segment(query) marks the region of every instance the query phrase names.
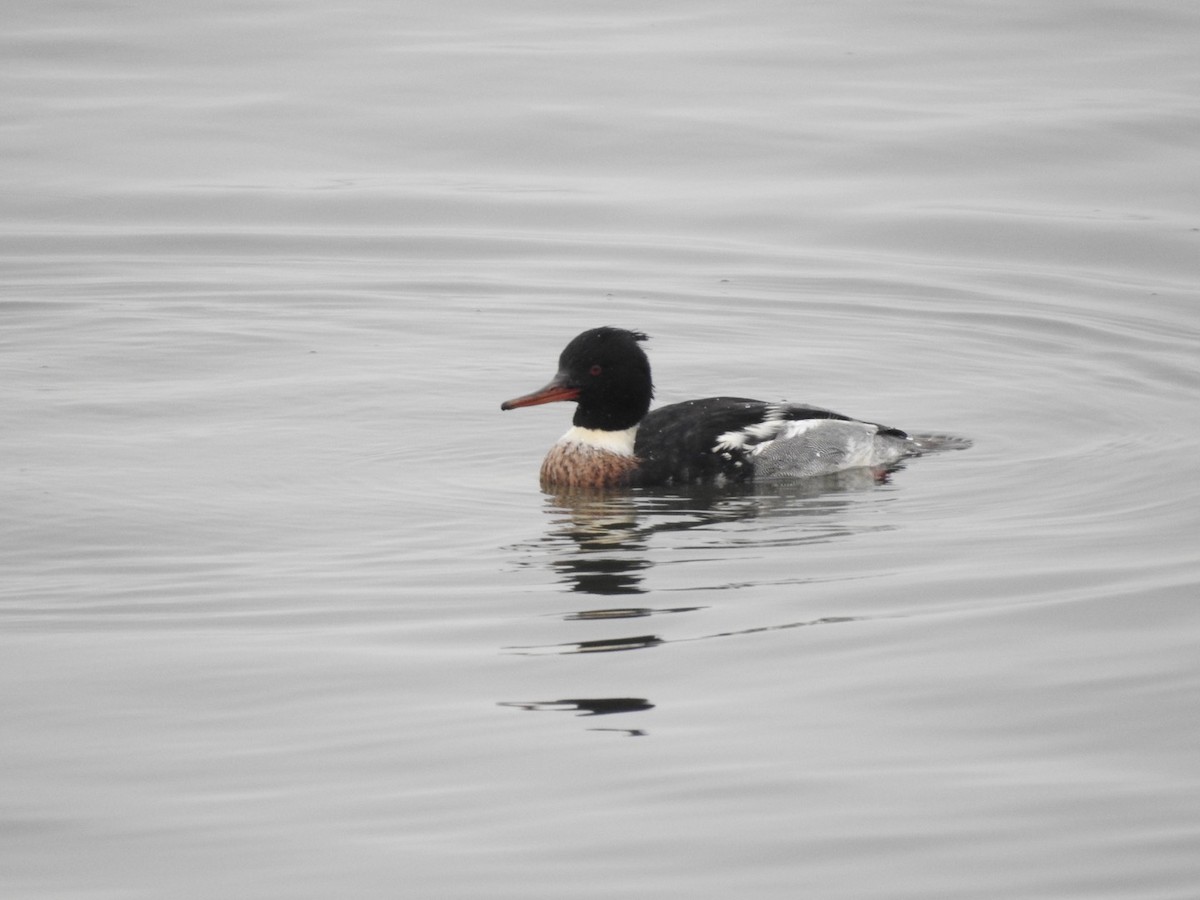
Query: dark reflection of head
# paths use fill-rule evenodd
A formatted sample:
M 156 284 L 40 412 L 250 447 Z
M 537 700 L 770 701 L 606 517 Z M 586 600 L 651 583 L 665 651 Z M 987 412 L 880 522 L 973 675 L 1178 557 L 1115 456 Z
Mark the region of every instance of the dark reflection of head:
M 646 711 L 654 708 L 654 704 L 643 698 L 613 697 L 603 698 L 573 698 L 544 701 L 506 701 L 497 705 L 522 709 L 528 711 L 572 711 L 580 715 L 603 715 Z

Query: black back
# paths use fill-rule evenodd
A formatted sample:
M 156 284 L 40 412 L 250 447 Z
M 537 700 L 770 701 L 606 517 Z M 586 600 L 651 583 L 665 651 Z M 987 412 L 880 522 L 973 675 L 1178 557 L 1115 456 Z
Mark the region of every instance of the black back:
M 814 418 L 854 421 L 851 417 L 821 408 L 798 404 L 775 404 L 745 398 L 713 397 L 673 404 L 653 410 L 644 418 L 637 434 L 634 452 L 642 461 L 639 483 L 646 485 L 704 482 L 722 476 L 735 483 L 753 478 L 754 466 L 749 451 L 757 443 L 774 438 L 773 430 L 765 427 L 760 434 L 746 434 L 736 446 L 718 447 L 720 435 L 732 432 L 739 433 L 768 422 L 781 423 Z M 904 438 L 905 432 L 879 425 L 882 433 Z

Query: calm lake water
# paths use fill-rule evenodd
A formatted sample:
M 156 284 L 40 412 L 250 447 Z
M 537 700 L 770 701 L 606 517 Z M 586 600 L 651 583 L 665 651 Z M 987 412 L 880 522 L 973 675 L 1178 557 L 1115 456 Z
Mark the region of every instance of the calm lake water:
M 651 4 L 304 2 L 124 3 L 10 3 L 0 41 L 5 103 L 0 128 L 0 712 L 0 895 L 13 898 L 648 897 L 980 898 L 1194 898 L 1200 884 L 1200 418 L 1200 6 L 1176 2 L 667 3 Z M 570 337 L 600 323 L 647 330 L 661 403 L 720 393 L 811 402 L 908 429 L 969 435 L 972 450 L 911 461 L 883 484 L 855 478 L 724 491 L 641 491 L 575 503 L 539 492 L 536 468 L 572 412 L 563 404 L 501 414 L 499 402 L 545 383 Z

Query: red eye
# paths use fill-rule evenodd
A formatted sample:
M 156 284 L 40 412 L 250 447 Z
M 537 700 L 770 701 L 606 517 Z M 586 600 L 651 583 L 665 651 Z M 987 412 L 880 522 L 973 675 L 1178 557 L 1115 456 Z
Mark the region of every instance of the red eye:
M 602 367 L 598 364 L 593 364 L 590 369 L 590 375 L 595 376 L 600 375 L 602 371 Z

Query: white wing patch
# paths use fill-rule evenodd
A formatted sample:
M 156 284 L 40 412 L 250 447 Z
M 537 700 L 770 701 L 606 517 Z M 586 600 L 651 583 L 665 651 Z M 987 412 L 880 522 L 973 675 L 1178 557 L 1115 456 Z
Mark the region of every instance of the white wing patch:
M 768 408 L 762 421 L 737 431 L 729 431 L 718 436 L 714 449 L 717 452 L 745 451 L 758 456 L 774 442 L 794 439 L 811 430 L 839 423 L 844 424 L 841 420 L 824 418 L 787 419 L 787 407 L 773 405 Z
M 787 421 L 781 433 L 776 435 L 774 439 L 783 440 L 792 439 L 812 429 L 827 426 L 840 420 L 825 418 L 809 418 L 805 419 Z
M 749 447 L 774 440 L 782 429 L 788 424 L 785 418 L 786 412 L 783 407 L 773 405 L 768 407 L 762 421 L 740 430 L 725 432 L 718 436 L 713 451 L 726 453 L 745 450 Z
M 730 459 L 737 453 L 743 453 L 754 462 L 756 477 L 822 475 L 853 468 L 888 464 L 906 455 L 904 442 L 880 435 L 878 426 L 860 421 L 818 417 L 789 420 L 786 408 L 772 406 L 762 421 L 742 430 L 727 432 L 719 436 L 714 451 Z
M 770 440 L 765 440 L 752 446 L 749 450 L 750 454 L 756 457 L 768 451 L 777 443 L 781 444 L 822 428 L 832 431 L 831 426 L 844 429 L 847 423 L 841 420 L 816 418 L 793 420 L 784 422 Z M 821 458 L 827 450 L 818 443 L 812 450 L 814 457 Z M 873 426 L 866 426 L 872 434 L 878 430 Z M 863 423 L 853 423 L 861 427 Z

